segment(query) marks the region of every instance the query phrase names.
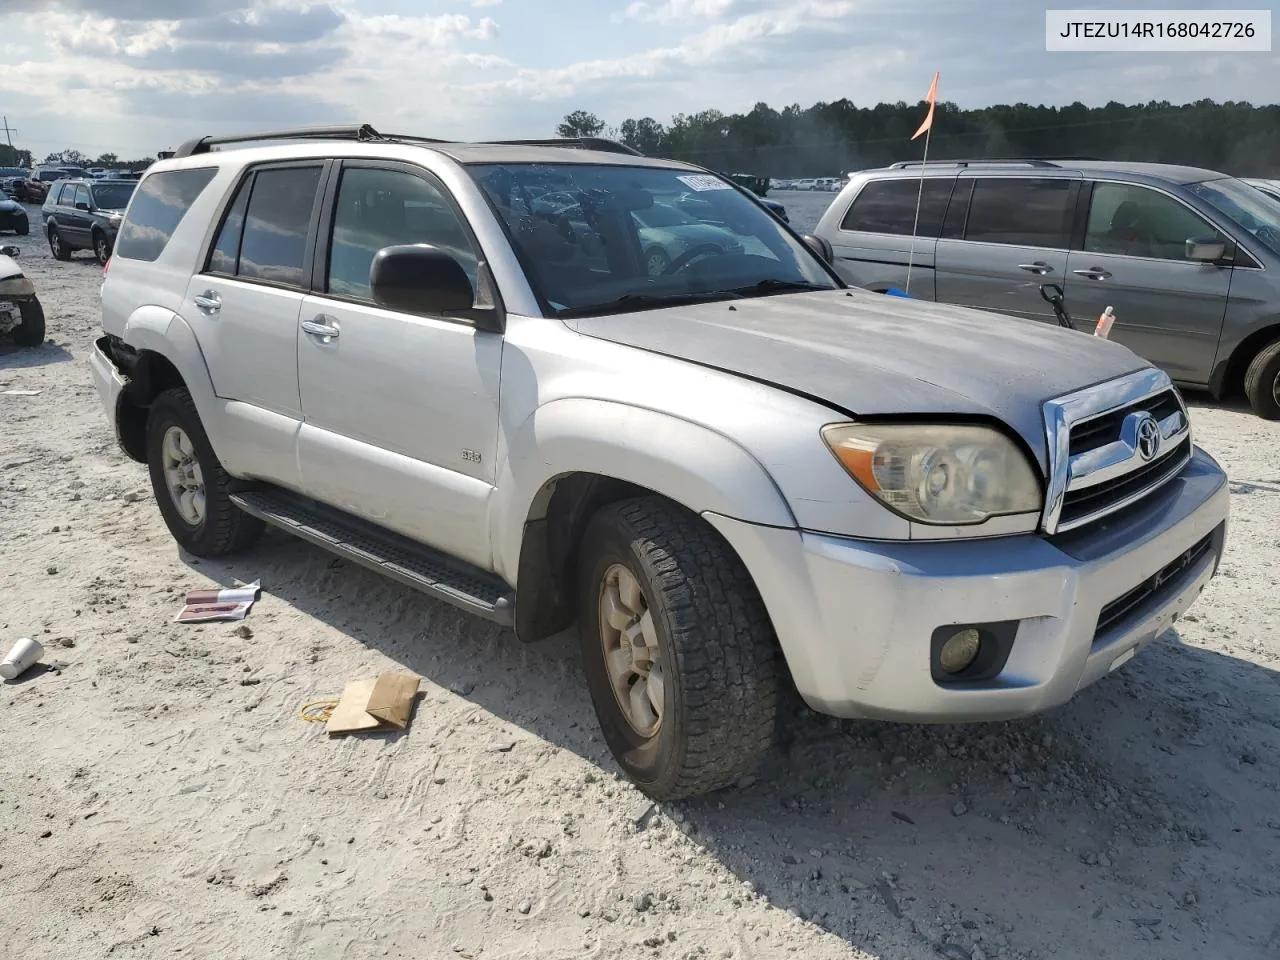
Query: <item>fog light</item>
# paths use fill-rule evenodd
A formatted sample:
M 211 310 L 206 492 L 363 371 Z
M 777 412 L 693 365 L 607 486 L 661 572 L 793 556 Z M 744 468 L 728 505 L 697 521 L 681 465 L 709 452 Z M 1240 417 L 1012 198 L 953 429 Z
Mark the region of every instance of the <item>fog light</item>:
M 977 657 L 980 647 L 980 634 L 976 629 L 966 628 L 957 631 L 944 642 L 939 654 L 941 669 L 950 674 L 960 673 L 971 665 Z

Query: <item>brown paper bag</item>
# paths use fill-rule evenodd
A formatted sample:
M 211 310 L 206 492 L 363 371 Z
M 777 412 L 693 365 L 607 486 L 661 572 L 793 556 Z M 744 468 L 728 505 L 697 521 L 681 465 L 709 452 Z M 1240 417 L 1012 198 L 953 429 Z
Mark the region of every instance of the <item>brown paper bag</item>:
M 421 680 L 417 675 L 388 673 L 373 679 L 352 682 L 346 686 L 326 725 L 328 735 L 351 732 L 377 731 L 407 728 Z

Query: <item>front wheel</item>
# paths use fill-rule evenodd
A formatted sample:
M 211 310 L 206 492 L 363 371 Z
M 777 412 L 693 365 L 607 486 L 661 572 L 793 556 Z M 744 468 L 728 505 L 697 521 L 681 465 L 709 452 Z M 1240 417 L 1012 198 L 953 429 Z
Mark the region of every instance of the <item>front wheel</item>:
M 253 544 L 264 530 L 262 521 L 240 510 L 230 499 L 231 478 L 218 460 L 200 420 L 192 398 L 185 389 L 177 388 L 162 392 L 152 404 L 147 423 L 146 444 L 147 462 L 154 492 L 161 514 L 174 538 L 183 549 L 198 557 L 215 558 L 240 551 Z
M 1254 412 L 1263 419 L 1274 420 L 1280 419 L 1280 339 L 1276 339 L 1261 349 L 1251 362 L 1246 372 L 1244 384 L 1246 395 Z
M 18 303 L 22 322 L 13 332 L 14 343 L 22 347 L 37 347 L 44 343 L 46 332 L 45 314 L 39 300 L 33 299 Z
M 16 229 L 16 234 L 19 236 L 28 236 L 30 230 L 29 223 L 22 223 Z
M 610 750 L 627 775 L 652 799 L 666 801 L 699 795 L 730 785 L 752 769 L 773 743 L 782 670 L 772 625 L 746 568 L 719 535 L 696 515 L 655 496 L 606 505 L 592 518 L 584 535 L 579 570 L 579 629 L 584 668 L 595 711 Z
M 112 244 L 109 238 L 101 230 L 95 230 L 93 236 L 93 247 L 96 258 L 100 264 L 105 266 L 111 255 L 112 251 Z

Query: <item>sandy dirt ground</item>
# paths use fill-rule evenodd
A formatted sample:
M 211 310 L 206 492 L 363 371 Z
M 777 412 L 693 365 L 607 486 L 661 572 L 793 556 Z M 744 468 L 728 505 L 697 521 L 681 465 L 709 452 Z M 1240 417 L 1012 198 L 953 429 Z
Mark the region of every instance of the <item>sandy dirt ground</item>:
M 279 534 L 229 563 L 198 562 L 179 553 L 162 524 L 143 469 L 118 452 L 84 363 L 97 328 L 99 269 L 87 254 L 56 264 L 35 237 L 22 239 L 22 260 L 47 306 L 50 342 L 36 351 L 0 346 L 0 645 L 31 634 L 60 665 L 0 686 L 0 954 L 6 957 L 429 958 L 851 958 L 1251 960 L 1280 957 L 1280 425 L 1197 400 L 1193 415 L 1199 441 L 1231 471 L 1234 518 L 1222 571 L 1178 629 L 1063 709 L 1025 723 L 924 728 L 800 719 L 754 780 L 712 797 L 655 810 L 618 775 L 602 744 L 570 639 L 532 645 Z M 419 673 L 424 691 L 407 733 L 334 740 L 298 717 L 301 705 L 387 668 Z M 171 623 L 186 589 L 260 579 L 264 594 L 243 625 L 184 626 Z

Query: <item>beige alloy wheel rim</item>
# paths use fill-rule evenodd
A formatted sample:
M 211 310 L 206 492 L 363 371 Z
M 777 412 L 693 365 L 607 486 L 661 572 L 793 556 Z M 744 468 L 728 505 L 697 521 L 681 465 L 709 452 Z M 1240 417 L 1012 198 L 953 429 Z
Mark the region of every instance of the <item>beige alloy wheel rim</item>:
M 184 521 L 192 526 L 198 526 L 205 519 L 206 497 L 201 468 L 196 458 L 191 439 L 181 427 L 171 425 L 165 433 L 162 444 L 162 466 L 167 489 L 176 508 Z
M 664 705 L 665 681 L 662 653 L 652 616 L 635 576 L 623 564 L 613 564 L 605 572 L 599 591 L 599 629 L 606 671 L 618 706 L 631 728 L 641 737 L 651 738 L 660 730 Z

